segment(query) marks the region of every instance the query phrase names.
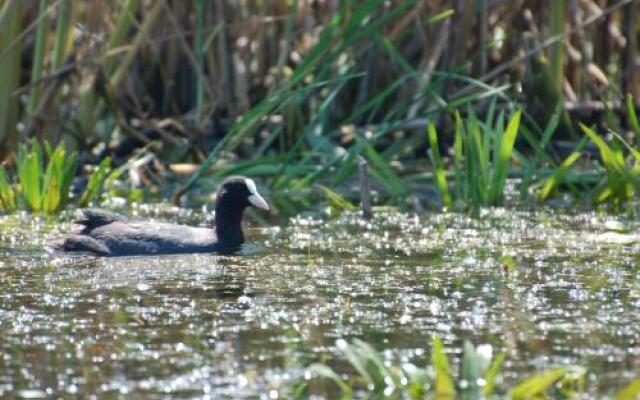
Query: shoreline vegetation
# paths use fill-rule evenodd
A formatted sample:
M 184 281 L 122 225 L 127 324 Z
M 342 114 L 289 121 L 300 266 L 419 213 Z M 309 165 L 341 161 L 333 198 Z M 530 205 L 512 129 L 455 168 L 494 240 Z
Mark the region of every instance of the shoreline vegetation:
M 522 204 L 548 204 L 565 207 L 580 203 L 614 212 L 636 213 L 640 181 L 640 61 L 638 51 L 640 5 L 634 0 L 556 0 L 551 2 L 486 0 L 274 0 L 268 1 L 174 0 L 0 0 L 0 212 L 20 210 L 53 215 L 69 205 L 84 207 L 115 196 L 141 202 L 164 200 L 187 206 L 210 199 L 211 190 L 227 175 L 247 175 L 263 184 L 278 215 L 291 216 L 322 207 L 332 215 L 364 205 L 364 215 L 370 217 L 372 204 L 416 211 L 439 210 L 474 212 L 481 208 L 504 205 L 511 196 Z M 456 382 L 439 339 L 432 342 L 432 365 L 423 369 L 412 365 L 384 365 L 375 349 L 364 342 L 339 340 L 337 348 L 354 373 L 345 377 L 321 362 L 308 368 L 308 380 L 291 389 L 303 398 L 319 378 L 331 380 L 345 399 L 357 392 L 386 397 L 389 386 L 397 398 L 422 398 L 430 389 L 443 398 L 491 396 L 504 356 L 489 359 L 470 343 L 465 343 Z M 586 369 L 557 368 L 526 378 L 507 394 L 512 398 L 532 398 L 551 391 L 567 397 L 582 390 Z M 640 383 L 636 379 L 616 395 L 617 399 L 638 398 Z
M 0 148 L 6 169 L 0 177 L 1 193 L 30 190 L 19 183 L 19 146 L 33 139 L 78 155 L 74 191 L 82 191 L 89 175 L 110 157 L 125 183 L 146 189 L 135 191 L 134 199 L 166 198 L 177 202 L 195 187 L 210 188 L 228 174 L 244 174 L 264 179 L 283 215 L 294 215 L 310 207 L 309 194 L 321 194 L 329 205 L 339 209 L 359 202 L 357 183 L 361 157 L 368 163 L 374 202 L 407 208 L 468 210 L 502 203 L 506 180 L 514 181 L 521 199 L 531 203 L 570 198 L 584 203 L 605 204 L 614 211 L 629 210 L 628 202 L 638 191 L 640 178 L 638 105 L 640 86 L 637 51 L 637 4 L 632 1 L 557 1 L 547 8 L 540 3 L 469 0 L 456 2 L 429 0 L 401 1 L 317 2 L 287 1 L 260 2 L 190 1 L 186 2 L 126 0 L 107 3 L 66 0 L 1 1 L 0 6 Z

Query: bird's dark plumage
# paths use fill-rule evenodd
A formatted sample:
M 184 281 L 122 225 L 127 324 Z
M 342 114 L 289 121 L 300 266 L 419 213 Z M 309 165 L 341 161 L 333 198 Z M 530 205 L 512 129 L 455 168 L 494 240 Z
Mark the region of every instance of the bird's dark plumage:
M 215 218 L 215 225 L 213 229 L 173 224 L 130 220 L 122 216 L 102 210 L 94 209 L 83 210 L 83 217 L 75 222 L 83 227 L 78 234 L 68 235 L 61 246 L 64 251 L 82 251 L 104 256 L 144 255 L 211 252 L 229 254 L 239 250 L 244 240 L 241 224 L 244 209 L 251 205 L 268 210 L 267 202 L 258 194 L 254 181 L 243 177 L 231 177 L 223 182 L 216 197 Z

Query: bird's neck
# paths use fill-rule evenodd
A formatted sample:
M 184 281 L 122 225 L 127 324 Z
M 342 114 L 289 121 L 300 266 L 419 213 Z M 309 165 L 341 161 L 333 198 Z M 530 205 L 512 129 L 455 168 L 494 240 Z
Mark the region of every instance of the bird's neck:
M 216 205 L 215 214 L 215 230 L 219 242 L 226 246 L 240 246 L 244 241 L 244 237 L 241 224 L 244 208 L 236 206 L 235 204 L 228 204 L 225 202 L 221 202 Z

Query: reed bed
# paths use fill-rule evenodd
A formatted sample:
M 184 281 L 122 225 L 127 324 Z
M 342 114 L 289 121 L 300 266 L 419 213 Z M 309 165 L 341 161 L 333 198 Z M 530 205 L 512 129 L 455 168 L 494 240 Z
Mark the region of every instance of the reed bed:
M 599 135 L 612 129 L 634 149 L 637 144 L 635 110 L 640 94 L 637 61 L 637 6 L 633 0 L 561 0 L 547 8 L 543 2 L 486 0 L 236 1 L 212 0 L 172 1 L 121 0 L 109 2 L 68 0 L 1 0 L 0 15 L 0 150 L 9 163 L 19 145 L 31 138 L 59 143 L 81 152 L 83 161 L 96 164 L 109 155 L 120 164 L 141 147 L 153 152 L 169 170 L 175 163 L 190 163 L 199 166 L 173 191 L 176 201 L 204 177 L 217 178 L 234 172 L 266 177 L 272 191 L 309 192 L 321 184 L 335 189 L 356 179 L 358 157 L 363 156 L 384 199 L 403 204 L 417 181 L 431 182 L 443 195 L 435 204 L 472 203 L 477 206 L 501 203 L 506 178 L 522 176 L 521 194 L 542 188 L 537 198 L 546 199 L 564 187 L 579 188 L 571 171 L 579 166 L 597 170 L 592 164 L 579 161 L 586 125 Z M 508 147 L 478 124 L 483 145 L 493 145 L 482 152 L 496 160 L 478 176 L 461 172 L 459 162 L 470 168 L 469 143 L 461 154 L 454 147 L 463 136 L 458 129 L 493 115 L 510 113 L 523 109 L 520 133 L 510 132 Z M 492 180 L 488 198 L 477 197 L 461 185 L 483 185 L 479 179 Z M 553 149 L 558 140 L 573 143 L 568 160 Z M 305 207 L 282 199 L 282 207 L 292 212 Z M 427 152 L 435 156 L 435 177 Z M 543 129 L 551 117 L 555 118 L 552 130 Z M 461 112 L 465 121 L 458 123 L 455 112 Z

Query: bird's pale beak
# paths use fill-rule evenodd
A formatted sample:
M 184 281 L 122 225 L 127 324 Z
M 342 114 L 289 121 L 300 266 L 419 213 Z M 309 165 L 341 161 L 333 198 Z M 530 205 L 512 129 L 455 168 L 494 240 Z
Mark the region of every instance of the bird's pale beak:
M 268 211 L 270 210 L 270 208 L 268 204 L 263 197 L 262 197 L 257 193 L 253 193 L 255 194 L 251 194 L 248 198 L 248 201 L 254 206 L 261 209 Z

